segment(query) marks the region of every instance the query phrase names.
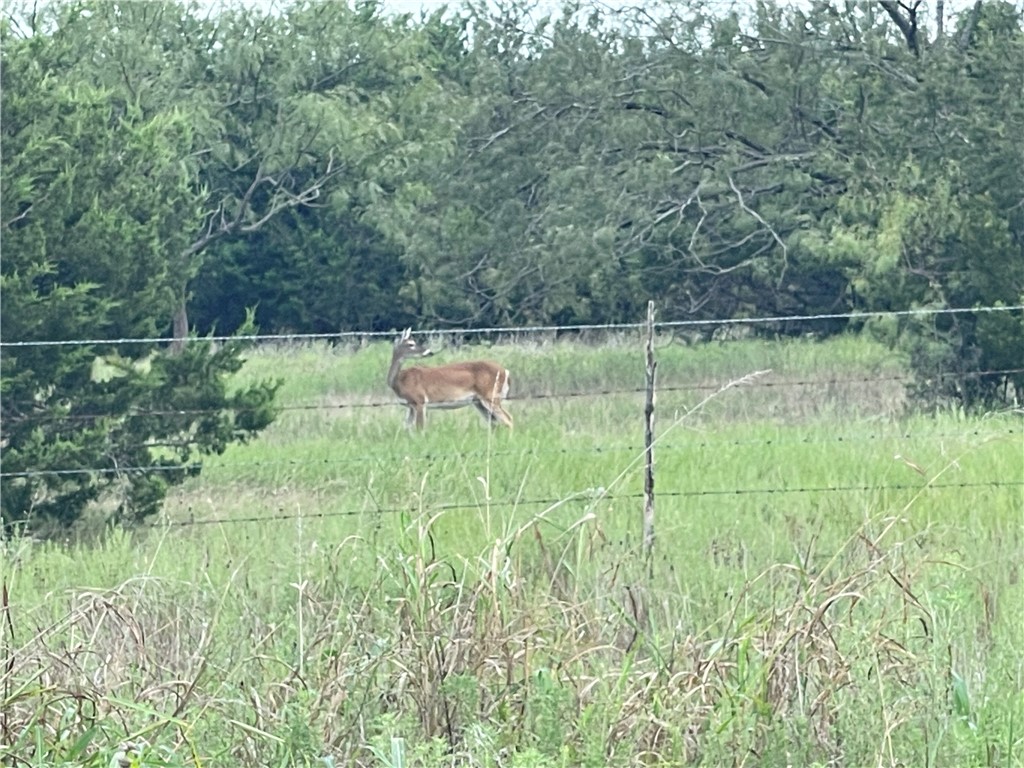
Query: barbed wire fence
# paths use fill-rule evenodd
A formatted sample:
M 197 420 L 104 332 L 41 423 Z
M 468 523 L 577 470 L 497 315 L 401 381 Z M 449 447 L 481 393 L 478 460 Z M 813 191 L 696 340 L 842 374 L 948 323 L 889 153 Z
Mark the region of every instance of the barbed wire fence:
M 767 438 L 743 440 L 735 439 L 715 441 L 704 440 L 683 442 L 658 441 L 658 452 L 688 452 L 759 446 L 768 449 L 780 446 L 850 444 L 877 442 L 907 442 L 924 440 L 985 439 L 1024 439 L 1024 427 L 1002 425 L 998 428 L 982 430 L 919 432 L 902 431 L 892 434 L 874 433 L 775 439 Z M 399 460 L 429 464 L 441 461 L 459 462 L 489 458 L 501 459 L 523 455 L 523 449 L 495 449 L 488 451 L 459 451 L 441 454 L 424 453 L 409 457 L 408 452 L 376 454 L 362 457 L 259 460 L 217 461 L 217 468 L 237 470 L 264 470 L 274 468 L 342 467 Z M 203 463 L 197 462 L 174 466 L 156 465 L 54 469 L 0 472 L 0 478 L 21 478 L 51 475 L 64 476 L 142 472 L 173 472 L 203 469 Z M 645 447 L 634 443 L 609 446 L 593 445 L 571 448 L 529 448 L 530 456 L 576 456 L 620 454 L 638 455 Z
M 746 445 L 764 445 L 857 442 L 930 438 L 952 438 L 966 435 L 983 436 L 980 429 L 955 432 L 919 432 L 902 431 L 897 434 L 872 433 L 866 434 L 833 434 L 811 438 L 693 441 L 682 444 L 660 441 L 659 450 L 681 449 L 735 447 Z M 753 381 L 745 383 L 744 389 L 769 389 L 834 385 L 909 382 L 911 376 L 877 376 L 781 381 Z M 74 475 L 128 472 L 174 472 L 183 467 L 158 465 L 10 471 L 0 470 L 0 479 L 49 475 Z M 312 403 L 279 406 L 280 412 L 324 412 L 384 408 L 397 410 L 406 407 L 395 399 L 364 402 Z M 537 394 L 507 398 L 511 401 L 538 401 L 645 394 L 645 388 L 629 387 Z M 628 452 L 641 452 L 645 447 L 635 444 L 616 446 L 592 445 L 580 448 L 549 448 L 533 449 L 534 453 L 546 454 Z M 253 461 L 218 462 L 218 466 L 261 468 L 275 464 L 297 466 L 333 463 L 325 459 L 309 460 L 288 459 L 275 462 Z M 41 414 L 23 416 L 25 421 L 58 422 L 93 421 L 103 418 L 103 414 Z M 719 389 L 720 385 L 689 384 L 658 386 L 657 393 L 678 392 L 707 393 Z M 190 409 L 186 410 L 147 410 L 137 414 L 148 416 L 201 416 L 220 412 L 213 409 Z M 1011 424 L 983 433 L 1010 436 L 1024 434 L 1024 427 L 1015 427 Z M 147 443 L 149 448 L 184 447 L 195 443 L 187 438 L 180 441 Z M 446 454 L 447 458 L 465 459 L 485 455 L 484 452 L 462 451 Z M 1024 373 L 1024 368 L 976 372 L 978 376 Z M 380 460 L 379 456 L 339 459 L 337 463 L 360 463 Z M 485 453 L 491 456 L 515 455 L 518 451 L 497 449 Z M 202 463 L 184 464 L 184 469 L 199 469 Z M 423 460 L 437 459 L 429 453 L 419 456 Z
M 875 319 L 1015 312 L 1024 311 L 1024 305 L 969 307 L 967 308 L 924 308 L 836 313 L 801 314 L 736 318 L 697 319 L 658 321 L 654 323 L 655 331 L 667 331 L 708 327 L 726 327 L 786 324 L 843 320 L 854 321 Z M 574 324 L 521 326 L 494 326 L 474 328 L 438 328 L 414 330 L 421 335 L 441 337 L 445 336 L 480 337 L 508 336 L 519 337 L 533 335 L 579 333 L 598 331 L 641 331 L 647 327 L 645 322 L 630 323 Z M 235 341 L 268 342 L 354 341 L 395 337 L 396 331 L 342 330 L 328 333 L 298 333 L 194 336 L 191 342 L 220 342 Z M 167 337 L 88 338 L 82 339 L 0 341 L 0 351 L 29 347 L 87 346 L 112 346 L 146 344 L 170 344 L 173 340 Z
M 623 332 L 669 332 L 702 327 L 728 327 L 836 320 L 848 320 L 1023 311 L 1024 305 L 955 309 L 920 309 L 897 311 L 671 321 L 633 323 L 421 330 L 425 336 L 500 337 L 521 339 L 536 335 Z M 823 444 L 911 440 L 923 437 L 944 438 L 965 437 L 1018 439 L 1024 430 L 1013 420 L 994 429 L 947 432 L 900 431 L 890 434 L 879 431 L 866 434 L 834 434 L 805 438 L 689 441 L 682 443 L 658 440 L 658 451 L 696 450 L 726 446 L 757 445 L 768 449 L 788 443 Z M 1024 487 L 1024 481 L 1001 479 L 983 481 L 876 485 L 848 484 L 777 487 L 747 487 L 658 491 L 658 497 L 673 498 L 889 491 L 952 490 L 981 487 L 1000 488 Z M 0 444 L 0 482 L 32 477 L 174 472 L 198 472 L 201 461 L 175 466 L 157 465 L 31 469 L 8 472 L 1 467 L 4 444 Z M 264 334 L 245 336 L 211 336 L 194 338 L 195 342 L 217 343 L 240 339 L 256 343 L 294 345 L 315 342 L 357 342 L 394 336 L 393 332 L 369 331 L 346 331 L 327 334 Z M 744 388 L 791 388 L 858 384 L 909 383 L 913 378 L 904 373 L 865 376 L 748 381 Z M 170 338 L 118 338 L 0 341 L 0 354 L 16 353 L 21 348 L 95 345 L 170 344 Z M 296 459 L 217 462 L 218 466 L 238 470 L 259 470 L 274 466 L 294 469 L 387 460 L 377 456 L 360 459 Z M 529 393 L 512 398 L 520 401 L 641 395 L 652 399 L 651 380 L 646 387 L 607 387 L 590 390 Z M 372 400 L 334 403 L 297 403 L 280 406 L 281 413 L 405 407 L 395 400 Z M 182 526 L 260 522 L 294 519 L 296 514 L 279 514 L 163 521 L 152 525 Z M 638 456 L 650 446 L 624 445 L 532 449 L 530 453 L 572 455 L 620 452 Z M 302 514 L 307 519 L 404 512 L 406 507 L 378 507 Z M 657 393 L 684 392 L 703 394 L 719 389 L 719 384 L 692 383 L 658 386 Z M 566 499 L 538 498 L 505 502 L 490 500 L 489 505 L 497 508 L 543 506 L 563 503 Z M 39 414 L 23 417 L 42 421 L 98 421 L 104 414 Z M 138 415 L 195 417 L 213 412 L 202 410 L 151 410 Z M 1024 373 L 1024 367 L 972 372 L 968 376 L 1008 376 Z M 649 500 L 641 493 L 603 493 L 601 499 L 611 501 Z M 432 506 L 439 511 L 476 508 L 477 504 L 443 503 Z M 444 460 L 467 460 L 484 453 L 467 451 L 444 455 Z M 508 449 L 487 452 L 490 457 L 522 452 Z M 428 453 L 415 458 L 433 462 L 439 458 Z M 187 447 L 187 439 L 170 447 Z M 161 443 L 151 443 L 150 448 L 169 447 Z M 962 373 L 937 374 L 962 377 Z
M 922 483 L 856 484 L 783 487 L 678 490 L 657 492 L 659 498 L 691 499 L 713 497 L 770 496 L 885 492 L 919 492 L 923 490 L 950 491 L 985 488 L 1024 488 L 1024 480 L 987 480 Z M 402 506 L 377 506 L 360 509 L 325 510 L 301 513 L 283 512 L 261 515 L 191 518 L 153 523 L 149 527 L 168 527 L 172 528 L 242 523 L 287 522 L 299 519 L 323 519 L 408 513 L 417 509 L 412 505 Z M 493 499 L 487 502 L 488 508 L 505 509 L 532 507 L 554 507 L 572 501 L 588 504 L 613 501 L 642 501 L 646 495 L 641 492 L 607 493 L 600 489 L 591 489 L 585 492 L 578 492 L 569 497 L 550 497 L 518 499 L 505 501 Z M 480 509 L 480 504 L 473 502 L 442 502 L 429 505 L 432 513 Z
M 911 383 L 914 377 L 904 374 L 886 374 L 875 376 L 861 376 L 814 379 L 775 380 L 751 382 L 747 388 L 775 389 L 794 387 L 818 387 L 839 385 L 883 383 Z M 608 387 L 592 389 L 520 394 L 512 394 L 506 398 L 509 402 L 601 398 L 609 396 L 645 394 L 645 387 Z M 327 403 L 298 403 L 278 406 L 278 410 L 283 413 L 298 411 L 339 411 L 384 408 L 399 408 L 404 406 L 395 399 Z M 61 422 L 92 421 L 103 418 L 106 414 L 97 413 L 91 414 L 71 413 L 65 414 L 40 413 L 23 415 L 22 421 L 57 421 Z M 215 409 L 147 409 L 133 415 L 158 416 L 200 416 L 220 412 Z M 659 386 L 659 393 L 712 392 L 719 388 L 719 384 L 689 383 Z M 951 374 L 938 374 L 937 379 L 949 376 L 976 378 L 1011 375 L 1024 373 L 1024 367 Z M 246 408 L 238 408 L 236 412 L 246 412 Z

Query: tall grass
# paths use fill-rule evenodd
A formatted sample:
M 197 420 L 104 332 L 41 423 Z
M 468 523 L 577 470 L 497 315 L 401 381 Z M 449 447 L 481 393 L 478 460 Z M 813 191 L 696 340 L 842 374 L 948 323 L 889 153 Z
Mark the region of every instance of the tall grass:
M 577 346 L 561 343 L 443 351 L 444 359 L 487 354 L 512 369 L 516 432 L 488 431 L 469 410 L 428 415 L 428 431 L 410 436 L 382 384 L 388 346 L 341 351 L 322 345 L 257 351 L 241 377 L 285 376 L 285 411 L 260 439 L 208 462 L 201 476 L 176 492 L 151 530 L 113 533 L 92 545 L 9 543 L 0 570 L 5 587 L 0 680 L 0 762 L 21 765 L 647 765 L 1021 765 L 1024 592 L 1020 584 L 1024 447 L 1017 417 L 905 413 L 901 361 L 861 340 L 659 347 L 656 546 L 653 564 L 639 557 L 641 393 L 643 374 L 639 345 Z M 772 373 L 693 408 L 724 382 L 767 367 Z

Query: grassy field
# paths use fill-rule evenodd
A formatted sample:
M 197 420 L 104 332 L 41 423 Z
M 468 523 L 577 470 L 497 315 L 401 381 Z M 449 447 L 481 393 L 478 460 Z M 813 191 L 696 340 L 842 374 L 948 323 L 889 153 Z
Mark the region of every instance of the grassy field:
M 471 409 L 428 414 L 427 431 L 411 435 L 383 382 L 391 345 L 347 349 L 316 345 L 254 351 L 241 378 L 283 378 L 281 417 L 258 439 L 206 462 L 202 475 L 174 491 L 153 527 L 78 545 L 8 543 L 0 570 L 6 590 L 0 676 L 0 765 L 372 766 L 1024 766 L 1024 589 L 1022 585 L 1024 442 L 1019 414 L 913 413 L 904 400 L 904 361 L 863 340 L 716 343 L 690 347 L 664 340 L 657 348 L 656 544 L 650 561 L 641 555 L 643 355 L 636 338 L 591 345 L 550 341 L 443 350 L 439 362 L 487 355 L 511 369 L 515 431 L 488 430 Z

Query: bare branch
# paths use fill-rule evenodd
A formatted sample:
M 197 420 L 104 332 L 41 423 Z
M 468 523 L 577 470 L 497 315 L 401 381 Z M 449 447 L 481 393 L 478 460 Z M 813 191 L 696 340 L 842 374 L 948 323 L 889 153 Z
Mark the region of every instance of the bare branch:
M 237 231 L 246 232 L 252 232 L 257 230 L 273 217 L 285 209 L 310 205 L 319 197 L 321 192 L 328 181 L 340 173 L 341 169 L 334 169 L 333 151 L 329 156 L 327 169 L 324 173 L 313 181 L 304 189 L 297 193 L 292 193 L 268 175 L 264 180 L 276 189 L 269 208 L 262 217 L 251 223 L 239 227 Z
M 46 198 L 45 194 L 40 200 L 28 204 L 21 213 L 15 216 L 7 221 L 3 222 L 3 227 L 6 228 L 10 227 L 16 223 L 28 217 L 33 209 L 36 203 Z
M 335 166 L 335 159 L 332 151 L 328 157 L 327 169 L 296 194 L 285 187 L 283 178 L 280 180 L 266 173 L 264 163 L 260 164 L 243 196 L 233 206 L 233 215 L 228 214 L 228 200 L 224 200 L 208 214 L 206 224 L 201 235 L 186 248 L 183 255 L 186 259 L 200 252 L 214 240 L 236 232 L 248 233 L 256 231 L 284 209 L 312 205 L 319 197 L 326 184 L 341 172 L 341 168 Z M 270 186 L 274 191 L 267 209 L 253 221 L 245 223 L 246 214 L 252 210 L 252 201 L 257 191 L 265 185 Z
M 770 233 L 772 237 L 782 250 L 783 260 L 783 273 L 788 263 L 788 249 L 785 243 L 772 226 L 758 213 L 747 205 L 740 190 L 735 184 L 731 175 L 728 175 L 729 184 L 736 195 L 739 204 L 741 208 L 761 224 Z

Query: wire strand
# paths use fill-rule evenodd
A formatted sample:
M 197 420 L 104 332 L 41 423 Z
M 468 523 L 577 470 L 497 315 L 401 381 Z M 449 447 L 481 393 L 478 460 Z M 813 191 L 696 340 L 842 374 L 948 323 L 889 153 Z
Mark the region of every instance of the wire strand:
M 218 461 L 210 466 L 197 461 L 178 465 L 151 465 L 32 470 L 0 472 L 0 479 L 7 479 L 55 476 L 136 474 L 141 473 L 233 469 L 247 470 L 289 467 L 295 469 L 310 467 L 345 466 L 400 460 L 427 463 L 442 461 L 461 461 L 476 458 L 519 456 L 638 453 L 644 450 L 640 445 L 625 444 L 614 446 L 592 445 L 587 447 L 516 450 L 467 451 L 445 454 L 424 454 L 411 457 L 404 453 L 357 457 L 310 459 L 297 458 L 272 460 L 234 461 Z M 658 443 L 658 453 L 756 446 L 768 448 L 785 445 L 819 445 L 839 443 L 852 444 L 867 442 L 978 438 L 983 439 L 999 439 L 1023 434 L 1021 429 L 1011 428 L 949 432 L 902 432 L 895 434 L 872 433 L 865 435 L 835 435 L 799 438 L 769 438 L 742 440 L 704 440 L 685 443 Z M 169 444 L 151 444 L 146 447 L 182 447 L 190 442 Z
M 662 321 L 655 323 L 656 329 L 668 329 L 736 325 L 755 325 L 832 320 L 854 320 L 889 317 L 935 316 L 939 315 L 1023 311 L 1024 305 L 999 306 L 866 311 L 801 315 Z M 432 329 L 419 331 L 419 335 L 524 335 L 541 333 L 638 330 L 646 327 L 645 323 L 581 324 L 530 326 L 501 326 L 466 329 Z M 394 336 L 394 331 L 338 331 L 333 333 L 224 335 L 216 336 L 191 337 L 193 341 L 219 342 L 236 341 L 303 341 L 361 339 Z M 166 337 L 129 337 L 109 339 L 93 338 L 89 339 L 0 341 L 0 348 L 13 348 L 62 346 L 148 344 L 167 344 L 173 340 Z
M 1024 487 L 1024 481 L 1003 481 L 999 480 L 917 484 L 819 486 L 815 487 L 711 489 L 687 491 L 660 491 L 659 498 L 688 498 L 722 496 L 768 495 L 897 491 L 955 490 L 978 488 Z M 257 523 L 371 515 L 383 515 L 414 511 L 422 506 L 417 504 L 406 507 L 371 508 L 360 510 L 335 510 L 316 512 L 245 516 L 241 517 L 159 521 L 141 526 L 147 528 L 202 526 L 220 524 Z M 550 506 L 573 502 L 588 502 L 592 506 L 600 502 L 642 499 L 643 493 L 609 494 L 594 492 L 567 498 L 518 499 L 514 501 L 456 502 L 426 505 L 432 512 L 478 509 L 482 507 L 499 508 L 515 508 L 529 506 Z
M 914 377 L 908 374 L 894 374 L 886 376 L 871 376 L 846 378 L 782 380 L 756 380 L 744 385 L 744 389 L 774 388 L 905 382 L 914 382 Z M 632 387 L 579 391 L 522 394 L 505 398 L 506 402 L 519 402 L 539 400 L 554 400 L 644 394 L 645 388 Z M 370 408 L 406 407 L 402 401 L 390 399 L 361 402 L 321 403 L 304 403 L 276 406 L 279 412 L 323 411 Z M 64 414 L 42 411 L 19 416 L 17 421 L 21 423 L 45 422 L 50 423 L 69 423 L 77 421 L 94 421 L 110 417 L 110 414 Z M 229 409 L 195 409 L 141 410 L 128 413 L 122 418 L 149 417 L 198 416 L 222 412 Z M 1013 368 L 958 373 L 940 372 L 935 374 L 935 379 L 954 378 L 971 379 L 1024 373 L 1024 368 Z M 658 393 L 697 392 L 715 391 L 721 387 L 718 383 L 699 384 L 659 385 Z M 257 408 L 230 409 L 237 413 L 254 412 Z

